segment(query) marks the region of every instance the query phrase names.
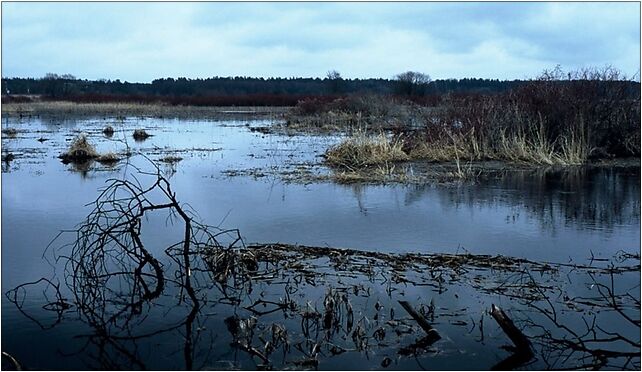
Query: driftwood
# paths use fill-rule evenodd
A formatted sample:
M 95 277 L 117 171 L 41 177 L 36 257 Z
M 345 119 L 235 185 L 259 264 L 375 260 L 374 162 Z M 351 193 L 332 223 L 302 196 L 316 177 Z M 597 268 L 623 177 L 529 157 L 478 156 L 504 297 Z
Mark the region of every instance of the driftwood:
M 433 328 L 423 316 L 415 311 L 413 307 L 406 301 L 402 301 L 398 301 L 403 308 L 414 318 L 421 327 L 429 336 L 436 337 L 435 341 L 441 338 L 437 331 Z
M 515 326 L 513 322 L 502 309 L 492 303 L 490 314 L 500 326 L 504 332 L 514 344 L 515 350 L 513 354 L 492 367 L 492 370 L 512 370 L 522 365 L 532 359 L 533 355 L 530 342 L 526 336 Z
M 511 340 L 515 346 L 516 350 L 529 351 L 530 353 L 530 343 L 527 338 L 514 324 L 511 319 L 507 316 L 503 310 L 496 305 L 492 304 L 490 313 L 506 334 Z
M 417 322 L 427 335 L 419 339 L 414 343 L 406 347 L 401 348 L 397 353 L 401 355 L 410 355 L 415 354 L 419 351 L 428 347 L 441 338 L 439 334 L 421 314 L 417 313 L 411 305 L 406 301 L 398 300 L 399 303 Z

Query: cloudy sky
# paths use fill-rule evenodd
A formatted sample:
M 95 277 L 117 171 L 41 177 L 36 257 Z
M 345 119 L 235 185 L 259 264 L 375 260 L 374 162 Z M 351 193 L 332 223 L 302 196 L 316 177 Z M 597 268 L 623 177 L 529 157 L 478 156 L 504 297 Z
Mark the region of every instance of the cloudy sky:
M 12 3 L 2 2 L 2 77 L 42 77 L 46 72 L 69 73 L 81 78 L 94 79 L 102 78 L 146 82 L 161 77 L 260 76 L 282 76 L 323 77 L 328 70 L 337 69 L 345 78 L 390 77 L 402 71 L 413 70 L 426 73 L 435 78 L 480 77 L 506 79 L 533 77 L 543 70 L 559 64 L 566 69 L 594 66 L 612 65 L 630 76 L 639 72 L 640 66 L 640 5 L 636 3 Z

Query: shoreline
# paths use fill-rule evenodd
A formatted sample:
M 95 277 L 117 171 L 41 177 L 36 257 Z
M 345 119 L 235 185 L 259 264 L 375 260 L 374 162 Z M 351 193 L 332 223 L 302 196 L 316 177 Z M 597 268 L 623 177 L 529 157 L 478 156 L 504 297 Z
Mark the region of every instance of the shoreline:
M 250 177 L 256 179 L 277 179 L 287 183 L 297 184 L 330 183 L 349 185 L 382 185 L 386 186 L 399 185 L 440 185 L 445 186 L 457 184 L 472 184 L 510 172 L 569 172 L 602 168 L 620 168 L 639 169 L 642 161 L 638 158 L 622 158 L 596 161 L 580 165 L 547 165 L 512 163 L 497 161 L 478 161 L 458 167 L 455 162 L 443 162 L 439 163 L 417 160 L 351 170 L 332 168 L 323 163 L 301 163 L 285 164 L 278 168 L 263 168 L 259 167 L 242 169 L 227 169 L 222 172 L 225 177 Z
M 346 166 L 329 162 L 327 152 L 308 162 L 288 161 L 276 167 L 236 167 L 224 170 L 221 175 L 225 177 L 243 177 L 277 179 L 289 183 L 309 184 L 316 183 L 399 185 L 475 183 L 504 172 L 518 172 L 574 170 L 597 168 L 640 168 L 641 162 L 640 157 L 593 159 L 581 164 L 541 164 L 522 161 L 494 160 L 436 160 L 417 158 L 411 156 L 379 162 Z M 256 119 L 279 120 L 288 107 L 205 107 L 102 103 L 104 104 L 77 104 L 59 101 L 55 102 L 19 103 L 2 105 L 3 116 L 16 120 L 22 112 L 22 118 L 28 121 L 38 116 L 42 119 L 85 119 L 93 117 L 108 117 L 118 119 L 142 117 L 207 120 L 245 120 Z M 305 136 L 333 135 L 341 132 L 333 132 L 322 134 L 311 131 L 289 131 L 283 123 L 275 122 L 267 126 L 247 126 L 248 130 L 266 135 L 286 136 L 290 137 Z M 3 142 L 28 133 L 29 129 L 16 129 L 6 125 L 2 131 Z M 2 160 L 9 162 L 21 155 L 5 149 Z M 117 114 L 126 115 L 119 118 Z
M 94 117 L 112 117 L 117 118 L 132 117 L 179 118 L 215 119 L 247 115 L 254 116 L 281 118 L 290 107 L 274 106 L 177 106 L 162 104 L 128 103 L 76 103 L 69 101 L 41 101 L 37 102 L 17 103 L 2 103 L 2 116 L 12 118 L 56 118 L 69 117 L 73 118 Z

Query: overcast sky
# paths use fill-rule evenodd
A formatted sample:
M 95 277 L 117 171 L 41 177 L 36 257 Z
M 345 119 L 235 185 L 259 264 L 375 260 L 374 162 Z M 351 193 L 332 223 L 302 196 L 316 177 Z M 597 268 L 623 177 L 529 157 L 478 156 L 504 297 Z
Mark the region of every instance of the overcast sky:
M 2 77 L 42 77 L 46 72 L 69 73 L 81 78 L 94 79 L 102 78 L 146 82 L 161 77 L 260 76 L 302 77 L 323 77 L 328 70 L 336 69 L 347 78 L 390 77 L 407 70 L 424 72 L 435 78 L 476 77 L 510 79 L 533 77 L 545 69 L 560 64 L 565 69 L 593 66 L 613 65 L 629 75 L 638 74 L 640 51 L 640 9 L 638 3 L 12 3 L 2 2 Z

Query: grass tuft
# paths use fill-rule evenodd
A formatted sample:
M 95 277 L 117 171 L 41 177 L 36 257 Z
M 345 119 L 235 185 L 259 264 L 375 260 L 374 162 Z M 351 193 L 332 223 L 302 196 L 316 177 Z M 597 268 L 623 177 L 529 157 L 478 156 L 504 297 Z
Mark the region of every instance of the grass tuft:
M 96 160 L 97 161 L 101 163 L 109 165 L 114 164 L 121 160 L 121 158 L 116 154 L 112 152 L 108 152 L 97 157 Z
M 85 162 L 99 157 L 99 155 L 96 151 L 94 145 L 89 142 L 87 138 L 86 134 L 82 133 L 75 138 L 71 144 L 67 152 L 60 155 L 60 158 L 67 162 Z
M 333 146 L 326 151 L 326 162 L 331 165 L 352 169 L 366 167 L 370 165 L 376 165 L 409 160 L 409 156 L 403 151 L 403 141 L 399 139 L 389 138 L 383 133 L 376 135 L 369 135 L 363 132 L 357 132 L 357 133 L 345 139 L 337 145 Z
M 159 161 L 164 163 L 173 164 L 174 164 L 183 160 L 183 158 L 179 156 L 173 155 L 167 155 L 167 156 L 160 158 Z
M 9 127 L 9 128 L 2 129 L 2 133 L 6 135 L 7 137 L 11 138 L 15 138 L 18 132 L 17 129 Z
M 148 133 L 143 129 L 135 129 L 133 133 L 133 138 L 137 141 L 142 141 L 146 139 L 151 136 L 149 133 Z
M 108 137 L 109 137 L 113 136 L 114 132 L 114 128 L 111 126 L 106 126 L 103 130 L 103 134 Z

